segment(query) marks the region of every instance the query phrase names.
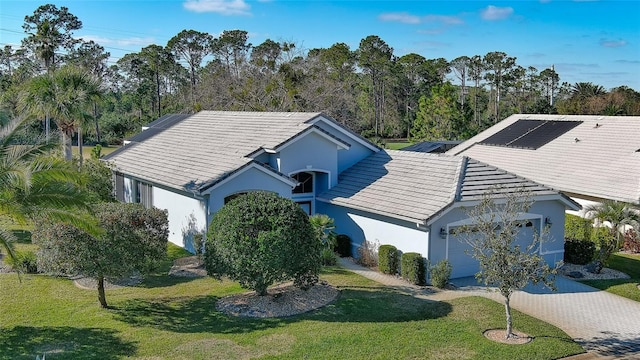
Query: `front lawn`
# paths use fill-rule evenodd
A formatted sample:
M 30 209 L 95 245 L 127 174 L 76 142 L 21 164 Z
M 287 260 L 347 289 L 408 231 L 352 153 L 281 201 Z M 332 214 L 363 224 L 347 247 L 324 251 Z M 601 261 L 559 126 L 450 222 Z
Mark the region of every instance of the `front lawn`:
M 114 309 L 104 310 L 98 306 L 96 290 L 79 290 L 70 280 L 39 275 L 23 275 L 21 283 L 15 274 L 0 274 L 0 359 L 32 359 L 45 353 L 47 359 L 240 359 L 257 358 L 280 359 L 405 359 L 409 358 L 444 359 L 556 359 L 584 351 L 560 329 L 515 311 L 514 320 L 516 329 L 534 336 L 534 341 L 525 345 L 507 345 L 486 340 L 482 334 L 484 330 L 504 327 L 504 310 L 502 304 L 480 297 L 468 297 L 445 302 L 437 302 L 419 299 L 391 290 L 351 272 L 336 267 L 324 270 L 322 278 L 340 289 L 342 294 L 335 303 L 311 313 L 280 319 L 252 319 L 229 317 L 214 309 L 217 298 L 245 291 L 236 283 L 205 278 L 175 278 L 157 273 L 138 286 L 107 291 L 107 300 Z M 172 250 L 174 256 L 184 255 Z
M 607 267 L 623 272 L 629 275 L 630 279 L 595 280 L 583 280 L 582 282 L 590 286 L 628 298 L 640 302 L 640 290 L 637 285 L 640 284 L 640 254 L 634 254 L 616 253 L 611 256 L 608 262 Z

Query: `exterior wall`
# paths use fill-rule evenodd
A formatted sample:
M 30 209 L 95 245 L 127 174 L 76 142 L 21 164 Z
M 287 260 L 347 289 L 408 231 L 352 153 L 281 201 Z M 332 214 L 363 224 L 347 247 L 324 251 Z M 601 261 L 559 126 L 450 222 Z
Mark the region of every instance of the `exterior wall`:
M 432 224 L 430 242 L 431 246 L 429 256 L 433 264 L 445 259 L 449 259 L 453 266 L 452 278 L 470 276 L 474 275 L 478 270 L 478 262 L 465 252 L 469 250 L 469 245 L 462 239 L 448 232 L 453 228 L 458 226 L 468 218 L 462 208 L 457 207 L 452 209 Z M 517 241 L 522 247 L 530 244 L 533 237 L 533 230 L 540 232 L 547 217 L 551 222 L 547 238 L 543 241 L 540 253 L 550 266 L 564 259 L 564 231 L 565 209 L 563 204 L 554 200 L 535 202 L 526 216 L 534 225 L 530 228 L 523 228 Z M 445 228 L 444 238 L 440 234 L 440 228 Z
M 291 186 L 277 178 L 255 168 L 251 168 L 226 182 L 216 187 L 209 195 L 208 208 L 207 225 L 214 213 L 219 210 L 224 204 L 224 199 L 229 196 L 235 194 L 245 192 L 261 190 L 274 192 L 285 198 L 291 198 Z
M 321 170 L 330 174 L 330 179 L 332 186 L 336 184 L 338 179 L 338 150 L 336 144 L 315 133 L 311 133 L 299 139 L 280 151 L 279 156 L 279 171 L 288 175 L 302 171 L 306 171 Z
M 153 188 L 153 202 L 154 206 L 161 209 L 165 209 L 168 211 L 169 225 L 169 241 L 186 249 L 191 252 L 195 252 L 191 237 L 185 234 L 190 230 L 195 231 L 206 231 L 205 201 L 190 196 L 154 186 Z M 190 224 L 190 218 L 193 216 L 195 223 Z
M 418 229 L 416 223 L 404 221 L 356 210 L 330 204 L 322 202 L 318 202 L 318 212 L 325 214 L 334 219 L 336 233 L 348 235 L 352 241 L 352 254 L 357 257 L 358 250 L 365 240 L 373 243 L 377 246 L 387 244 L 393 245 L 399 249 L 402 253 L 411 252 L 417 252 L 427 259 L 428 253 L 428 232 L 424 229 Z
M 352 146 L 347 150 L 339 150 L 337 159 L 338 163 L 338 169 L 337 167 L 338 174 L 342 172 L 375 152 L 351 138 L 346 136 L 345 134 L 324 122 L 325 121 L 318 121 L 316 125 L 336 137 L 345 141 Z

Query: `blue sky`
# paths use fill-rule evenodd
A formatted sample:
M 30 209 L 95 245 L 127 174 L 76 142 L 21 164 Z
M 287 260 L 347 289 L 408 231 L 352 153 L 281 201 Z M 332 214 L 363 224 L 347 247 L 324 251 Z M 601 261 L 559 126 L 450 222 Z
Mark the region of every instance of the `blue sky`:
M 105 47 L 115 61 L 125 53 L 136 52 L 149 44 L 166 45 L 169 39 L 184 29 L 192 29 L 217 36 L 224 30 L 240 29 L 248 31 L 251 44 L 258 45 L 267 39 L 294 42 L 303 50 L 329 46 L 342 41 L 354 50 L 367 35 L 377 35 L 393 48 L 396 56 L 414 52 L 428 58 L 443 58 L 450 60 L 462 55 L 483 55 L 492 51 L 502 51 L 517 58 L 518 65 L 536 67 L 539 71 L 554 65 L 563 82 L 591 82 L 610 88 L 626 84 L 640 92 L 640 0 L 596 1 L 585 0 L 495 1 L 335 1 L 266 0 L 260 1 L 238 0 L 135 0 L 131 1 L 105 0 L 52 1 L 58 7 L 65 6 L 83 22 L 83 28 L 75 32 L 76 37 L 93 40 Z M 0 0 L 0 45 L 18 44 L 24 36 L 22 28 L 24 17 L 46 2 L 25 0 L 17 1 Z

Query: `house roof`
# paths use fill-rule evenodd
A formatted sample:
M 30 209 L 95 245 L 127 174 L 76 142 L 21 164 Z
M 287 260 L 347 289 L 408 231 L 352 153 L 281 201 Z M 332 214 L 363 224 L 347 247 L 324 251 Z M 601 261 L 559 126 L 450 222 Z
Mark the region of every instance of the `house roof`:
M 427 223 L 456 202 L 479 201 L 488 190 L 497 189 L 504 194 L 517 191 L 522 188 L 528 189 L 534 197 L 547 196 L 561 198 L 571 207 L 580 207 L 554 190 L 500 169 L 466 157 L 405 151 L 385 150 L 372 155 L 358 163 L 341 174 L 337 185 L 319 196 L 317 200 L 414 222 Z
M 446 141 L 425 141 L 421 142 L 405 147 L 399 150 L 405 151 L 409 151 L 431 153 L 439 153 L 444 152 L 448 150 L 461 143 L 461 141 Z
M 118 171 L 165 186 L 192 191 L 199 191 L 206 189 L 227 178 L 253 161 L 252 156 L 263 150 L 267 151 L 281 147 L 306 132 L 314 131 L 344 147 L 349 147 L 348 143 L 329 134 L 313 124 L 320 117 L 330 122 L 334 121 L 322 113 L 300 112 L 247 112 L 204 111 L 173 121 L 166 120 L 157 126 L 143 131 L 141 135 L 155 128 L 170 127 L 172 131 L 161 131 L 127 146 L 105 158 L 113 163 Z M 278 177 L 282 175 L 271 169 Z
M 608 199 L 640 204 L 640 116 L 618 117 L 582 115 L 549 115 L 515 114 L 448 151 L 447 154 L 464 155 L 506 170 L 556 189 L 579 197 L 599 199 Z M 545 125 L 517 138 L 507 139 L 519 131 L 527 131 L 525 121 L 535 124 L 535 120 L 544 121 Z

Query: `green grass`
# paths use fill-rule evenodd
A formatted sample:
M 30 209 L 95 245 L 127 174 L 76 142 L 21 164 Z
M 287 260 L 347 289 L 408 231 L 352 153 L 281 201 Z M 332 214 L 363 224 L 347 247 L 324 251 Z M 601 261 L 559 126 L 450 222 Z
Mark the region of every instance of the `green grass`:
M 387 149 L 396 150 L 398 150 L 411 145 L 413 144 L 409 142 L 387 142 L 385 146 L 386 146 Z
M 640 284 L 640 254 L 632 254 L 616 253 L 611 256 L 608 261 L 607 267 L 623 272 L 629 275 L 630 279 L 595 280 L 583 280 L 582 282 L 590 286 L 640 302 L 640 289 L 638 289 L 638 284 Z
M 501 304 L 479 297 L 463 298 L 445 302 L 437 302 L 419 299 L 385 288 L 372 281 L 340 268 L 328 268 L 323 273 L 322 278 L 340 289 L 342 294 L 335 303 L 313 312 L 289 318 L 271 319 L 252 319 L 231 317 L 214 310 L 217 298 L 245 291 L 236 283 L 205 278 L 173 278 L 160 273 L 149 276 L 139 286 L 107 290 L 107 300 L 113 308 L 106 311 L 98 307 L 96 290 L 78 289 L 70 280 L 39 275 L 23 275 L 21 283 L 15 274 L 0 274 L 0 359 L 34 359 L 37 354 L 47 353 L 47 359 L 242 359 L 253 358 L 276 359 L 402 359 L 413 358 L 448 359 L 555 359 L 584 351 L 558 328 L 516 311 L 514 315 L 515 328 L 536 337 L 534 341 L 525 345 L 505 345 L 488 340 L 481 334 L 485 329 L 504 328 L 504 312 Z M 170 258 L 186 255 L 170 246 Z M 167 262 L 161 270 L 166 271 L 171 262 Z
M 114 146 L 103 146 L 101 150 L 101 155 L 104 156 L 118 149 L 120 147 Z M 94 147 L 95 146 L 85 146 L 87 145 L 83 146 L 83 157 L 84 159 L 88 159 L 91 157 L 91 153 Z M 72 153 L 73 157 L 78 155 L 78 150 L 77 145 L 72 147 Z

